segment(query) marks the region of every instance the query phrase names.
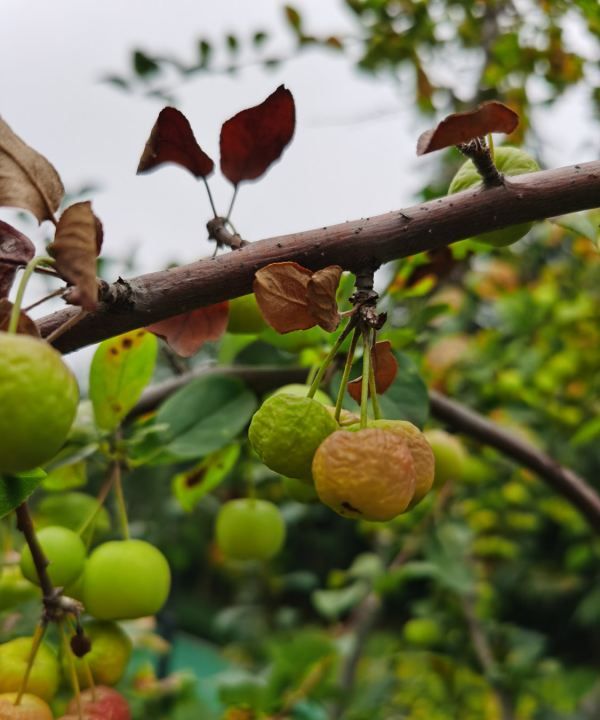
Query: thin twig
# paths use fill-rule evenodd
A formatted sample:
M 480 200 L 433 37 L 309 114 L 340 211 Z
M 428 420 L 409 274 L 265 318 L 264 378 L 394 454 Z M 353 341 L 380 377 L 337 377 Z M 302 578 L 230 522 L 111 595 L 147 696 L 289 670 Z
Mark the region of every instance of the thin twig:
M 45 338 L 47 342 L 51 344 L 64 333 L 66 332 L 76 325 L 88 315 L 88 311 L 82 308 L 77 314 L 70 317 Z

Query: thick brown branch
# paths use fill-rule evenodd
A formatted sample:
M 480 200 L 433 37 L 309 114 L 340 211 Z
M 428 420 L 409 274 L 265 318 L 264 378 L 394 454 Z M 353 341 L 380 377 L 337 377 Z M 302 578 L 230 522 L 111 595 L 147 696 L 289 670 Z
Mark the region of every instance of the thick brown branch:
M 376 217 L 357 220 L 329 227 L 258 241 L 225 255 L 120 282 L 119 292 L 112 292 L 116 284 L 105 292 L 99 309 L 60 337 L 54 345 L 66 353 L 122 332 L 147 325 L 171 316 L 242 295 L 250 291 L 255 272 L 268 263 L 289 260 L 294 260 L 313 270 L 337 263 L 346 270 L 357 271 L 366 266 L 374 266 L 426 250 L 439 248 L 455 241 L 511 225 L 600 206 L 600 161 L 511 178 L 501 187 L 468 191 Z M 75 313 L 77 309 L 66 309 L 40 319 L 39 325 L 42 334 L 45 338 Z
M 600 532 L 600 496 L 581 478 L 571 470 L 560 465 L 550 456 L 457 402 L 434 390 L 430 390 L 431 411 L 434 416 L 461 432 L 499 450 L 505 455 L 512 458 L 538 475 L 554 490 L 572 503 L 585 517 L 596 532 Z
M 564 497 L 580 511 L 595 531 L 600 533 L 600 496 L 584 480 L 571 470 L 560 465 L 550 456 L 491 422 L 479 414 L 434 390 L 429 391 L 431 414 L 451 427 L 496 449 L 534 472 L 556 492 Z M 146 391 L 130 416 L 136 416 L 152 410 L 164 399 L 194 378 L 209 375 L 223 375 L 239 377 L 247 382 L 256 392 L 263 393 L 289 383 L 305 381 L 308 372 L 306 368 L 292 367 L 218 366 L 204 366 L 154 386 Z

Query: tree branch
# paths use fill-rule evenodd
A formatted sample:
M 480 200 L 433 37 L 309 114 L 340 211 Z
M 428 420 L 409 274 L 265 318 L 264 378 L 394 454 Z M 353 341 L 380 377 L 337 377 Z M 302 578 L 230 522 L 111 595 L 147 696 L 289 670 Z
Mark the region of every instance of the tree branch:
M 514 177 L 499 187 L 471 190 L 372 218 L 366 218 L 324 228 L 258 241 L 222 256 L 204 259 L 194 263 L 117 282 L 102 289 L 100 307 L 56 340 L 55 347 L 66 353 L 134 328 L 143 327 L 171 316 L 242 295 L 250 291 L 255 272 L 267 263 L 294 260 L 314 271 L 333 263 L 354 272 L 427 250 L 439 248 L 459 240 L 511 225 L 600 206 L 600 160 L 589 163 Z M 73 307 L 42 318 L 38 323 L 42 336 L 46 337 L 78 311 Z
M 430 390 L 429 395 L 431 415 L 461 432 L 487 445 L 495 448 L 508 457 L 534 472 L 555 491 L 577 508 L 587 520 L 594 531 L 600 533 L 600 497 L 590 485 L 571 470 L 560 465 L 550 456 L 457 402 L 434 390 Z M 140 415 L 155 408 L 160 402 L 194 378 L 216 375 L 223 375 L 241 378 L 254 390 L 260 394 L 289 383 L 305 382 L 308 372 L 307 368 L 272 366 L 274 367 L 235 366 L 203 366 L 154 386 L 145 391 L 141 399 L 131 413 L 130 418 Z

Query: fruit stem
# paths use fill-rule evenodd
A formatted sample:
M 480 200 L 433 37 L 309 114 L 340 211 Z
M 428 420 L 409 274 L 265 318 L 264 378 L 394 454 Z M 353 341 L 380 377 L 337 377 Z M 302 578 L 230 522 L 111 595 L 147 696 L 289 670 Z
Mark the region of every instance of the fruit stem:
M 308 392 L 308 397 L 312 399 L 318 389 L 324 375 L 344 341 L 356 324 L 356 319 L 354 315 L 340 334 L 329 352 L 323 361 L 312 383 Z
M 357 345 L 360 334 L 360 329 L 356 327 L 353 334 L 349 350 L 346 359 L 340 385 L 336 400 L 335 413 L 334 418 L 339 424 L 343 402 L 352 366 Z
M 368 381 L 369 385 L 369 390 L 371 397 L 373 413 L 375 419 L 380 419 L 382 415 L 377 394 L 374 363 L 371 363 Z M 371 338 L 370 353 L 372 351 L 376 338 L 376 332 L 374 329 Z
M 119 461 L 114 461 L 114 487 L 118 510 L 123 537 L 126 541 L 130 539 L 129 527 L 125 500 L 124 497 L 121 476 L 121 466 Z
M 361 414 L 360 425 L 361 429 L 367 428 L 368 416 L 369 379 L 371 370 L 371 349 L 369 339 L 369 332 L 366 330 L 363 334 L 363 366 L 361 390 Z
M 115 482 L 118 471 L 118 463 L 112 463 L 109 469 L 109 472 L 105 481 L 101 488 L 97 497 L 97 504 L 96 506 L 77 531 L 81 537 L 85 532 L 95 521 L 103 505 Z
M 28 283 L 37 266 L 43 264 L 53 264 L 55 260 L 46 256 L 39 256 L 33 258 L 26 266 L 18 286 L 14 304 L 11 311 L 7 332 L 13 334 L 17 332 L 18 324 L 25 291 Z
M 27 663 L 27 665 L 14 705 L 20 705 L 23 695 L 26 693 L 29 680 L 36 656 L 42 641 L 46 628 L 46 623 L 42 621 L 36 627 L 32 641 L 32 644 Z
M 493 137 L 492 133 L 488 133 L 487 138 L 487 142 L 491 157 L 493 162 L 495 162 L 495 149 L 494 144 Z
M 16 507 L 17 527 L 23 535 L 30 550 L 45 601 L 55 598 L 55 589 L 47 571 L 48 561 L 37 538 L 27 501 Z
M 69 675 L 77 705 L 78 719 L 83 720 L 83 716 L 79 681 L 75 667 L 72 651 L 67 639 L 62 620 L 58 624 L 60 640 L 63 647 L 63 653 L 67 659 Z
M 92 673 L 91 668 L 86 655 L 80 658 L 83 671 L 85 675 L 86 683 L 89 688 L 91 693 L 92 701 L 95 702 L 97 698 L 95 681 Z M 75 635 L 77 632 L 77 624 L 73 622 L 73 627 L 69 627 Z

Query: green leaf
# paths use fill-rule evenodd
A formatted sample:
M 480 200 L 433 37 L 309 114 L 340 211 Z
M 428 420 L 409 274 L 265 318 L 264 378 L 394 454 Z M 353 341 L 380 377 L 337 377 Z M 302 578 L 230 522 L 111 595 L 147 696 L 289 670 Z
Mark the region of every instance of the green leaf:
M 256 397 L 237 379 L 211 376 L 194 380 L 169 398 L 160 408 L 156 416 L 156 423 L 168 425 L 164 438 L 164 450 L 181 459 L 203 457 L 223 447 L 235 439 L 247 424 L 257 406 Z
M 324 590 L 316 590 L 312 595 L 312 602 L 317 611 L 324 617 L 329 620 L 334 620 L 357 605 L 366 595 L 369 591 L 369 587 L 367 583 L 360 580 L 342 589 Z
M 39 485 L 47 474 L 42 470 L 38 468 L 27 472 L 12 476 L 0 476 L 0 518 L 4 517 L 27 499 Z
M 396 378 L 391 386 L 380 398 L 380 405 L 384 417 L 391 419 L 407 419 L 422 428 L 429 416 L 429 403 L 427 387 L 420 374 L 416 365 L 410 357 L 404 353 L 396 352 L 395 355 L 398 362 L 398 370 Z
M 579 212 L 551 218 L 550 222 L 569 231 L 574 234 L 589 239 L 592 243 L 597 244 L 598 240 L 598 230 L 594 225 L 586 213 Z
M 72 464 L 62 465 L 49 472 L 42 482 L 44 489 L 51 491 L 60 491 L 80 487 L 85 485 L 87 481 L 86 461 L 81 460 Z
M 91 365 L 89 394 L 93 404 L 95 419 L 99 428 L 110 431 L 116 429 L 122 420 L 136 404 L 143 390 L 152 377 L 156 360 L 158 343 L 156 337 L 151 333 L 139 329 L 102 342 L 96 350 Z
M 225 480 L 235 466 L 240 454 L 240 444 L 233 444 L 211 454 L 194 467 L 176 475 L 173 479 L 173 491 L 182 508 L 188 512 L 192 511 L 204 496 L 211 492 Z

